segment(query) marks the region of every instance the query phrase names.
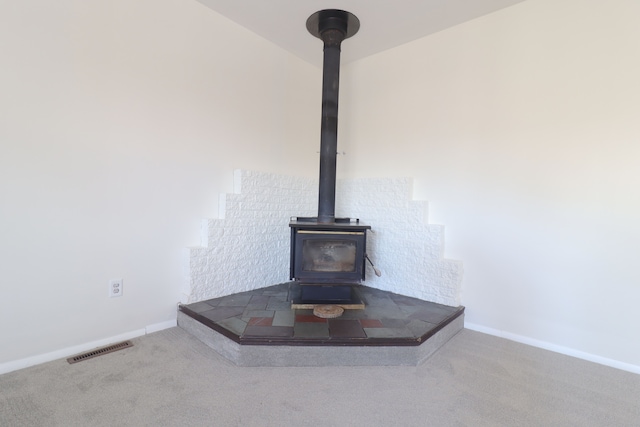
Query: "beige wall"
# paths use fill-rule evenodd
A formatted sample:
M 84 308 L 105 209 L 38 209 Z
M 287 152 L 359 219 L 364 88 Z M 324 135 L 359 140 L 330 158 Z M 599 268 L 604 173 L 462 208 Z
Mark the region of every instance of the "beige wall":
M 640 43 L 640 3 L 634 0 L 617 0 L 610 2 L 575 0 L 531 0 L 349 65 L 343 73 L 341 113 L 341 150 L 348 152 L 339 165 L 342 176 L 407 176 L 416 178 L 415 197 L 430 201 L 431 222 L 446 224 L 446 257 L 464 261 L 463 304 L 467 306 L 467 322 L 476 328 L 543 345 L 640 366 L 640 340 L 636 339 L 640 316 L 640 270 L 638 266 L 640 219 Z
M 0 16 L 0 281 L 3 292 L 0 313 L 0 363 L 57 351 L 174 320 L 183 274 L 182 251 L 188 246 L 200 245 L 200 219 L 217 216 L 218 193 L 232 192 L 233 170 L 237 168 L 315 176 L 319 119 L 319 81 L 320 71 L 193 1 L 165 0 L 54 1 L 33 0 L 2 2 Z M 108 281 L 114 278 L 124 278 L 124 297 L 108 298 Z
M 232 191 L 233 168 L 316 176 L 320 104 L 319 71 L 193 1 L 164 0 L 62 1 L 3 2 L 0 10 L 0 281 L 4 294 L 0 308 L 0 335 L 8 345 L 0 347 L 0 370 L 16 360 L 67 349 L 174 319 L 183 275 L 182 248 L 199 244 L 200 218 L 217 216 L 217 194 Z M 639 3 L 634 0 L 530 0 L 518 5 L 344 67 L 341 86 L 340 152 L 338 168 L 342 177 L 414 176 L 416 198 L 430 201 L 431 222 L 446 224 L 446 256 L 464 262 L 463 298 L 470 326 L 574 353 L 640 367 L 640 345 L 637 334 L 640 273 L 636 265 L 640 232 L 639 107 L 640 92 Z M 108 280 L 123 277 L 125 297 L 107 298 Z

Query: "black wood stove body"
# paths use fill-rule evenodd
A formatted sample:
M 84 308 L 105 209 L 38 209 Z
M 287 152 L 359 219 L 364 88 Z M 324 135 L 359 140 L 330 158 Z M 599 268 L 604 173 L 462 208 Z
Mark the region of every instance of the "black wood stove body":
M 301 286 L 301 302 L 307 304 L 356 304 L 357 298 L 352 287 L 361 283 L 365 278 L 366 246 L 366 233 L 371 227 L 360 223 L 358 219 L 338 218 L 332 223 L 321 223 L 312 217 L 296 217 L 290 221 L 291 235 L 290 278 L 300 282 Z

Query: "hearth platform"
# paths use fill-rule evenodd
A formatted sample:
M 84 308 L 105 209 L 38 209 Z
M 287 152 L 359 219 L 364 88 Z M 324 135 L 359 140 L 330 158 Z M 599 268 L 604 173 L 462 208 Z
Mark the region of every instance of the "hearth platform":
M 356 290 L 365 305 L 365 309 L 347 310 L 339 318 L 325 319 L 314 316 L 312 309 L 291 309 L 291 303 L 300 292 L 299 285 L 293 281 L 268 287 L 180 306 L 178 314 L 178 325 L 239 366 L 325 366 L 418 365 L 463 328 L 464 307 L 450 307 L 360 285 Z

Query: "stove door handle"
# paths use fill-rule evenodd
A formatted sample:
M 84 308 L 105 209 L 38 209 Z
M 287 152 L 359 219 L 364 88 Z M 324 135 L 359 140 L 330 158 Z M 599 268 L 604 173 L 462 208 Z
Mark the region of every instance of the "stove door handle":
M 377 269 L 369 257 L 368 254 L 365 253 L 364 255 L 366 260 L 369 262 L 372 267 L 374 271 L 376 276 L 380 277 L 382 275 L 381 271 Z

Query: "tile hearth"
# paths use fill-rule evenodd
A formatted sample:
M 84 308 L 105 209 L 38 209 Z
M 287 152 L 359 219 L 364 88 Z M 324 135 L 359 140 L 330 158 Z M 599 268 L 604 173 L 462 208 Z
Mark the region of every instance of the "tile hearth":
M 425 359 L 463 327 L 464 307 L 450 307 L 360 285 L 355 289 L 365 304 L 365 309 L 346 310 L 339 318 L 325 319 L 314 316 L 312 309 L 291 309 L 291 303 L 299 294 L 301 286 L 293 281 L 268 287 L 185 305 L 179 306 L 178 321 L 180 326 L 238 365 L 249 366 L 316 366 L 324 364 L 333 365 L 415 365 Z

